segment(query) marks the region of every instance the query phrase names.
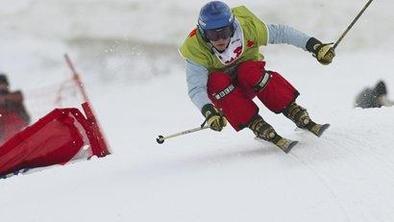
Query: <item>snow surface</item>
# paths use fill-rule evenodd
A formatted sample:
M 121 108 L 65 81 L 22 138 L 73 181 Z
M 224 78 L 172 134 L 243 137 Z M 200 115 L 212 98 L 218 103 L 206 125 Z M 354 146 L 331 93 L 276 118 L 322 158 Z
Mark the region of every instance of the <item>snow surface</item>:
M 156 144 L 155 137 L 160 134 L 166 135 L 198 126 L 204 120 L 187 97 L 184 73 L 181 61 L 177 56 L 176 47 L 183 39 L 195 22 L 198 11 L 203 2 L 174 0 L 168 1 L 117 0 L 61 1 L 39 0 L 2 0 L 0 10 L 0 70 L 9 72 L 13 87 L 33 90 L 63 80 L 69 74 L 62 59 L 63 52 L 70 52 L 83 76 L 91 98 L 113 152 L 111 156 L 49 169 L 0 181 L 0 209 L 1 221 L 38 221 L 42 222 L 97 221 L 276 221 L 281 222 L 394 221 L 394 153 L 393 149 L 394 107 L 365 110 L 351 108 L 355 95 L 364 87 L 374 85 L 378 79 L 386 79 L 390 97 L 394 99 L 394 78 L 392 74 L 394 29 L 393 2 L 386 0 L 374 1 L 338 48 L 334 63 L 328 66 L 320 66 L 309 54 L 289 46 L 271 46 L 264 49 L 269 68 L 280 72 L 301 91 L 299 102 L 307 107 L 313 119 L 319 122 L 328 122 L 332 125 L 320 139 L 298 129 L 288 120 L 281 115 L 272 114 L 259 104 L 263 116 L 281 135 L 301 141 L 288 156 L 270 144 L 257 142 L 248 130 L 237 133 L 228 126 L 221 134 L 208 130 L 168 140 L 162 145 Z M 325 40 L 335 40 L 361 8 L 365 1 L 280 0 L 279 1 L 242 1 L 268 22 L 289 24 Z M 237 5 L 238 1 L 229 1 L 230 5 Z

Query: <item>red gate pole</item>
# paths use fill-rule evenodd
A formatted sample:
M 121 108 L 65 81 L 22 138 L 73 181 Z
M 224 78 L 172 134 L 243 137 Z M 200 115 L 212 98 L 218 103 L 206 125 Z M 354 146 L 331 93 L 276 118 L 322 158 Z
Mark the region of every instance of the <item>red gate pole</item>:
M 76 83 L 83 97 L 85 103 L 86 102 L 90 102 L 89 100 L 86 92 L 80 77 L 79 73 L 77 73 L 75 68 L 71 60 L 68 55 L 69 54 L 65 54 L 64 56 L 67 64 L 71 71 L 72 71 L 73 79 Z
M 76 70 L 71 60 L 66 53 L 64 56 L 68 66 L 72 72 L 73 78 L 79 90 L 83 97 L 84 101 L 82 105 L 88 121 L 93 131 L 87 133 L 90 141 L 91 139 L 93 153 L 99 157 L 103 157 L 110 154 L 109 147 L 103 134 L 101 129 L 102 129 L 98 121 L 95 116 L 96 116 L 86 92 L 84 85 L 81 79 L 79 74 Z

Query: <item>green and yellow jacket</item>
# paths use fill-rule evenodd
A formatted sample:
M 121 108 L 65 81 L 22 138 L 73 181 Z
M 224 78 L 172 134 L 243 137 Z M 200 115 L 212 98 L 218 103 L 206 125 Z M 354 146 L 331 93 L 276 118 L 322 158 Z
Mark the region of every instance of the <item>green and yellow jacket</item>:
M 179 49 L 180 54 L 186 60 L 186 73 L 188 89 L 188 93 L 192 101 L 199 110 L 206 104 L 211 102 L 207 94 L 207 84 L 209 72 L 217 71 L 230 72 L 239 64 L 245 61 L 252 60 L 263 60 L 264 58 L 259 48 L 268 44 L 282 44 L 280 43 L 290 44 L 306 50 L 306 42 L 311 37 L 295 29 L 285 25 L 266 24 L 248 9 L 244 6 L 240 6 L 232 9 L 235 19 L 235 32 L 239 32 L 242 37 L 242 52 L 234 61 L 228 64 L 223 63 L 218 57 L 212 45 L 204 39 L 196 27 L 187 37 Z

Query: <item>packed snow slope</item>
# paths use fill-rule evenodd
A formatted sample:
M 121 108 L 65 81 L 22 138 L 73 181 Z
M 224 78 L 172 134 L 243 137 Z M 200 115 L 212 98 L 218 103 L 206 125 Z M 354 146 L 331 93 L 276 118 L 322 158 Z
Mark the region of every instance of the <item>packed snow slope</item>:
M 92 88 L 96 109 L 113 150 L 113 156 L 45 170 L 27 175 L 16 176 L 0 182 L 0 209 L 3 221 L 123 221 L 306 221 L 355 221 L 394 221 L 394 191 L 393 108 L 363 110 L 350 108 L 353 96 L 351 91 L 361 85 L 360 79 L 373 79 L 375 67 L 388 71 L 392 63 L 383 56 L 371 55 L 376 62 L 370 61 L 371 57 L 355 55 L 350 57 L 338 57 L 335 63 L 328 67 L 318 66 L 309 55 L 302 58 L 280 58 L 286 65 L 281 69 L 302 92 L 300 103 L 305 104 L 315 121 L 332 123 L 332 127 L 320 138 L 299 130 L 282 116 L 271 114 L 262 107 L 262 115 L 284 136 L 301 141 L 288 155 L 271 145 L 255 141 L 251 132 L 246 130 L 236 134 L 229 126 L 221 134 L 209 130 L 166 141 L 163 145 L 156 144 L 155 137 L 159 134 L 167 134 L 198 126 L 202 120 L 198 111 L 194 109 L 184 92 L 184 78 L 181 70 L 142 85 Z M 389 83 L 394 81 L 392 76 L 382 74 Z
M 301 142 L 287 155 L 272 145 L 256 141 L 248 129 L 237 133 L 229 126 L 219 133 L 208 130 L 168 140 L 160 146 L 154 140 L 158 134 L 166 135 L 198 126 L 204 119 L 187 97 L 184 72 L 181 62 L 173 51 L 194 22 L 202 2 L 166 1 L 158 3 L 151 1 L 60 1 L 56 3 L 50 0 L 34 1 L 12 1 L 1 9 L 1 18 L 15 18 L 15 23 L 1 19 L 0 23 L 8 32 L 1 36 L 0 67 L 11 71 L 13 86 L 30 89 L 63 79 L 67 72 L 60 58 L 65 50 L 75 50 L 78 68 L 82 71 L 86 86 L 113 152 L 106 158 L 79 162 L 65 166 L 58 166 L 25 175 L 16 176 L 0 181 L 0 209 L 1 221 L 37 221 L 44 222 L 95 221 L 99 222 L 116 221 L 192 221 L 215 222 L 219 221 L 338 222 L 351 222 L 394 221 L 394 137 L 394 107 L 364 110 L 352 108 L 355 95 L 364 87 L 374 85 L 380 78 L 387 82 L 389 97 L 394 98 L 394 78 L 392 71 L 394 52 L 392 44 L 393 34 L 393 16 L 389 9 L 394 3 L 385 0 L 375 2 L 338 49 L 334 62 L 328 66 L 321 66 L 307 53 L 289 46 L 270 46 L 264 51 L 267 59 L 267 68 L 279 71 L 302 92 L 298 102 L 305 106 L 314 120 L 332 125 L 320 139 L 295 127 L 295 125 L 281 115 L 270 113 L 256 100 L 264 117 L 282 135 Z M 283 0 L 279 1 L 243 1 L 257 10 L 259 15 L 283 23 L 289 23 L 328 39 L 335 39 L 362 6 L 359 1 L 298 1 Z M 65 40 L 68 34 L 77 36 L 75 23 L 80 25 L 79 35 L 85 35 L 82 40 L 74 41 Z M 124 21 L 119 29 L 106 25 L 123 17 Z M 150 18 L 146 10 L 151 10 L 158 15 L 156 19 Z M 165 56 L 155 54 L 156 50 L 169 50 Z M 118 41 L 123 35 L 133 40 Z M 154 34 L 159 28 L 163 28 L 161 35 Z M 28 17 L 20 18 L 15 15 L 24 13 Z M 147 24 L 138 26 L 137 19 Z M 37 27 L 37 21 L 46 21 Z M 56 25 L 63 21 L 64 27 Z

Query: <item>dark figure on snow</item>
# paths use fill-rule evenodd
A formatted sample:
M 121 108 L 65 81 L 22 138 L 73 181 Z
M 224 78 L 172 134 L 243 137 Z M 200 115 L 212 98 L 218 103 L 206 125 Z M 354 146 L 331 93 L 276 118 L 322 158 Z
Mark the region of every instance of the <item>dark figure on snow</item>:
M 295 102 L 299 92 L 279 72 L 266 70 L 264 58 L 258 48 L 271 44 L 290 44 L 311 53 L 322 64 L 326 65 L 331 63 L 335 55 L 332 44 L 323 43 L 317 39 L 286 25 L 267 24 L 260 19 L 244 6 L 235 7 L 231 9 L 224 3 L 220 1 L 212 1 L 203 6 L 200 12 L 197 26 L 190 33 L 180 48 L 180 53 L 186 61 L 186 72 L 188 88 L 188 93 L 192 101 L 202 113 L 211 129 L 221 131 L 228 121 L 236 131 L 248 128 L 252 130 L 257 137 L 273 143 L 288 152 L 290 147 L 286 140 L 279 135 L 270 124 L 265 121 L 259 113 L 258 107 L 252 99 L 256 97 L 269 109 L 275 113 L 281 113 L 295 123 L 298 127 L 306 129 L 319 136 L 328 125 L 322 126 L 312 121 L 306 109 Z
M 383 81 L 379 81 L 373 88 L 366 88 L 362 90 L 356 98 L 355 107 L 366 108 L 378 108 L 384 106 L 393 106 L 394 102 L 389 100 L 387 97 L 387 89 L 386 85 Z
M 25 108 L 23 104 L 23 96 L 21 91 L 15 91 L 11 92 L 9 88 L 9 82 L 7 76 L 1 72 L 0 77 L 0 145 L 15 134 L 20 131 L 30 123 L 30 117 Z

